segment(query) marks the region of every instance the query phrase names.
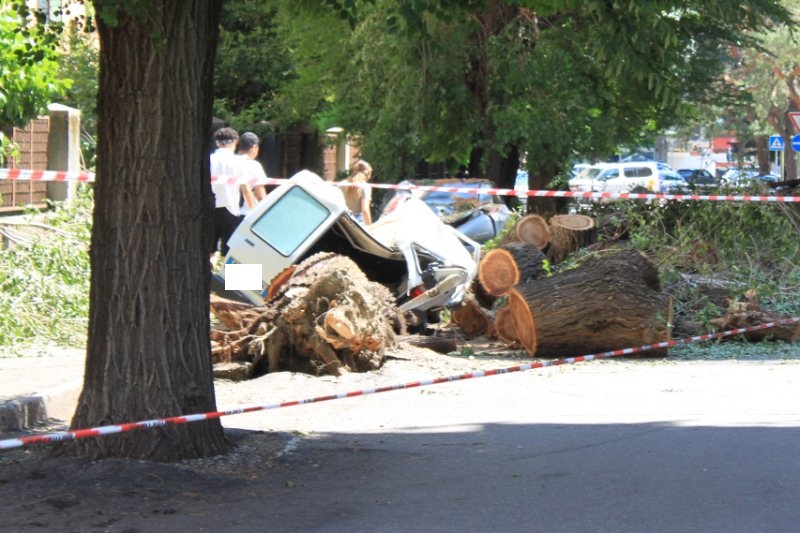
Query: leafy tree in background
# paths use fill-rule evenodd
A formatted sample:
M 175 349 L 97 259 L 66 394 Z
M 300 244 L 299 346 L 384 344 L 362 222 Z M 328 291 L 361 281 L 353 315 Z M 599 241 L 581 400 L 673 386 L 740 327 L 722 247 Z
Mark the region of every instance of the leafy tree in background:
M 295 75 L 283 40 L 278 35 L 275 21 L 276 9 L 271 2 L 252 0 L 241 0 L 236 2 L 225 2 L 223 8 L 214 79 L 214 115 L 229 121 L 232 126 L 240 130 L 247 129 L 262 135 L 272 132 L 274 128 L 286 128 L 294 125 L 276 105 L 276 98 L 285 83 Z M 302 121 L 305 117 L 295 120 Z
M 750 47 L 741 50 L 738 68 L 731 72 L 732 79 L 739 84 L 740 89 L 752 96 L 752 104 L 745 110 L 749 129 L 759 138 L 762 150 L 761 171 L 769 170 L 767 137 L 773 133 L 779 133 L 786 141 L 787 147 L 784 154 L 785 179 L 796 179 L 798 176 L 795 152 L 789 148 L 789 140 L 798 133 L 787 113 L 800 111 L 800 41 L 794 27 L 784 24 L 775 24 L 758 33 L 762 47 Z M 793 15 L 796 20 L 800 16 L 800 0 L 783 0 L 783 4 Z
M 727 95 L 722 75 L 727 45 L 750 45 L 758 38 L 752 31 L 790 18 L 778 0 L 738 2 L 655 0 L 638 2 L 566 1 L 530 1 L 513 4 L 500 0 L 465 2 L 430 0 L 402 4 L 380 0 L 362 2 L 328 1 L 336 13 L 350 22 L 355 31 L 344 52 L 334 46 L 332 64 L 341 64 L 341 56 L 350 58 L 337 73 L 335 96 L 330 100 L 346 129 L 363 134 L 365 150 L 378 169 L 409 174 L 415 161 L 468 161 L 473 174 L 486 175 L 502 186 L 512 186 L 521 155 L 526 155 L 533 188 L 543 188 L 576 156 L 605 156 L 619 146 L 653 138 L 656 132 L 681 120 L 690 109 L 689 104 Z
M 63 96 L 63 103 L 81 111 L 81 150 L 84 168 L 93 169 L 96 151 L 97 127 L 97 109 L 99 52 L 96 34 L 91 26 L 87 29 L 82 21 L 78 20 L 64 28 L 61 40 L 61 54 L 59 60 L 59 78 L 71 80 L 71 86 Z M 89 21 L 93 13 L 89 9 Z M 85 8 L 91 8 L 89 4 Z
M 5 0 L 0 5 L 0 138 L 0 162 L 2 162 L 8 146 L 8 136 L 12 127 L 22 127 L 31 119 L 36 117 L 46 111 L 47 105 L 56 99 L 69 87 L 70 81 L 58 79 L 57 33 L 48 30 L 35 14 L 30 12 L 22 0 Z

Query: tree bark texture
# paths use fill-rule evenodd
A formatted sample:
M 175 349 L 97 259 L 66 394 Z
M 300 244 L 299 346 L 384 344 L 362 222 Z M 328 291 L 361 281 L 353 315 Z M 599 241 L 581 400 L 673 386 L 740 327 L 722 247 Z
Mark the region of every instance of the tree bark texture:
M 584 215 L 572 214 L 574 215 L 557 215 L 552 217 L 549 222 L 552 235 L 551 254 L 555 262 L 561 262 L 571 253 L 594 242 L 595 238 L 595 223 L 592 218 Z
M 119 7 L 117 24 L 111 26 L 99 16 L 100 71 L 97 179 L 91 248 L 90 317 L 84 385 L 71 426 L 81 428 L 211 411 L 216 409 L 209 340 L 209 309 L 210 269 L 208 249 L 213 202 L 210 188 L 208 155 L 212 97 L 212 76 L 221 2 L 217 0 L 151 0 L 152 11 L 129 14 Z M 124 457 L 166 461 L 221 454 L 226 448 L 220 420 L 179 424 L 71 443 L 75 453 L 91 458 Z
M 670 335 L 671 307 L 670 297 L 654 289 L 649 273 L 642 274 L 640 255 L 625 253 L 589 261 L 574 269 L 515 286 L 509 293 L 509 304 L 520 343 L 531 355 L 550 356 L 575 356 L 649 344 L 668 340 Z
M 581 259 L 578 264 L 585 268 L 589 268 L 604 275 L 613 275 L 619 273 L 631 272 L 633 276 L 640 279 L 650 290 L 661 291 L 661 286 L 658 269 L 651 259 L 645 254 L 633 248 L 618 246 L 601 249 L 592 254 Z

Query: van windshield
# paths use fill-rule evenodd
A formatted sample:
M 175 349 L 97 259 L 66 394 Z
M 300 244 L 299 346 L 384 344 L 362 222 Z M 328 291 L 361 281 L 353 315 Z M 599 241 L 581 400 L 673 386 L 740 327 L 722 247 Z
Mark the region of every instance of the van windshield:
M 331 214 L 330 210 L 300 187 L 294 187 L 284 195 L 252 224 L 251 229 L 258 236 L 284 256 L 289 257 L 327 218 Z
M 599 173 L 604 169 L 600 167 L 590 167 L 581 171 L 576 177 L 578 179 L 586 179 L 591 180 L 596 178 Z

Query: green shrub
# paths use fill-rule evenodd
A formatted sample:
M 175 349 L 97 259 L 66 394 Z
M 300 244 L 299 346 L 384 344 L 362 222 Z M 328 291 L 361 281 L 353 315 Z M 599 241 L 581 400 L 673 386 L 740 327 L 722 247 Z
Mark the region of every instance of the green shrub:
M 648 254 L 658 265 L 665 290 L 673 294 L 676 318 L 708 324 L 708 320 L 722 315 L 726 311 L 716 302 L 712 302 L 703 291 L 710 286 L 722 287 L 730 300 L 739 300 L 749 288 L 756 291 L 762 309 L 794 316 L 800 314 L 800 206 L 780 203 L 716 201 L 673 201 L 661 202 L 625 200 L 602 204 L 581 204 L 581 212 L 603 221 L 600 238 L 627 233 L 627 239 L 636 248 Z
M 27 213 L 31 220 L 52 226 L 55 230 L 30 232 L 32 239 L 0 250 L 0 316 L 5 317 L 0 323 L 0 343 L 4 352 L 13 353 L 15 347 L 26 344 L 54 344 L 70 347 L 82 346 L 85 342 L 88 314 L 90 267 L 88 248 L 91 230 L 92 189 L 85 185 L 71 204 L 56 205 L 52 211 Z

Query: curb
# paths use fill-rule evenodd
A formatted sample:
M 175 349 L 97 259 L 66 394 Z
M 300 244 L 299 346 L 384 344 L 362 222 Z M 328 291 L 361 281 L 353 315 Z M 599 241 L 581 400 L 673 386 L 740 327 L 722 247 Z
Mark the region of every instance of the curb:
M 42 393 L 38 393 L 28 396 L 21 396 L 3 401 L 0 405 L 0 432 L 21 431 L 47 424 L 53 418 L 65 419 L 70 417 L 83 382 L 78 381 L 65 384 Z

